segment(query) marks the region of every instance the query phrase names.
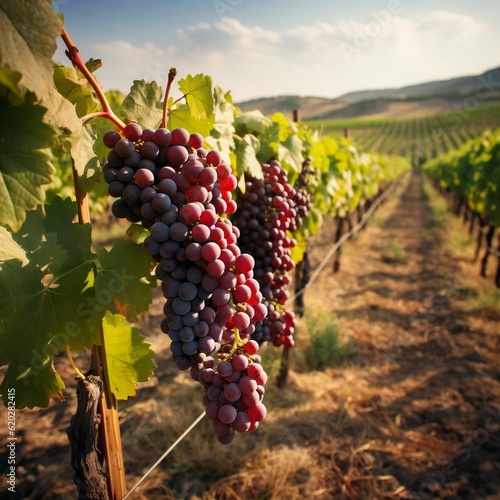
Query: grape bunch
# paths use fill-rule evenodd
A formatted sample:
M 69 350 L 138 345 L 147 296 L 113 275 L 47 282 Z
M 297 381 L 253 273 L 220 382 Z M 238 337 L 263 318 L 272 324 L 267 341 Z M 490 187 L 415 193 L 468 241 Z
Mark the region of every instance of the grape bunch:
M 302 226 L 304 219 L 308 216 L 311 203 L 311 195 L 307 189 L 307 186 L 310 181 L 310 178 L 315 171 L 312 165 L 312 157 L 307 157 L 302 164 L 302 169 L 294 185 L 295 191 L 296 191 L 294 199 L 296 207 L 296 217 L 292 220 L 290 230 L 294 231 L 298 229 Z
M 227 343 L 219 352 L 220 361 L 215 371 L 208 363 L 200 372 L 201 378 L 207 389 L 203 400 L 206 410 L 207 417 L 212 421 L 214 432 L 221 443 L 228 444 L 234 439 L 234 430 L 241 433 L 255 430 L 258 426 L 259 422 L 265 418 L 267 411 L 262 402 L 267 375 L 260 364 L 260 358 L 256 353 L 260 345 L 254 340 L 230 348 Z
M 237 244 L 239 232 L 228 217 L 238 208 L 230 193 L 236 188 L 237 180 L 219 152 L 204 150 L 202 136 L 179 128 L 170 131 L 164 128 L 143 130 L 137 123 L 129 123 L 123 130 L 123 139 L 118 132 L 110 131 L 104 135 L 103 142 L 110 150 L 103 171 L 110 195 L 117 198 L 112 205 L 112 213 L 117 217 L 140 223 L 150 231 L 144 242 L 145 249 L 157 262 L 156 275 L 161 281 L 162 293 L 166 300 L 161 329 L 171 340 L 170 348 L 177 367 L 182 370 L 189 369 L 193 378 L 209 389 L 214 380 L 208 382 L 206 372 L 210 370 L 223 380 L 219 389 L 230 384 L 219 371 L 212 354 L 224 348 L 218 359 L 230 364 L 237 355 L 245 357 L 248 367 L 239 371 L 263 372 L 258 355 L 243 350 L 254 333 L 257 323 L 263 321 L 267 313 L 258 281 L 254 277 L 254 260 L 252 256 L 242 252 Z M 252 425 L 248 428 L 237 423 L 232 426 L 226 409 L 220 411 L 225 415 L 214 428 L 221 442 L 230 442 L 229 436 L 233 430 L 253 430 L 262 414 L 239 405 L 237 410 L 244 412 Z M 224 435 L 219 428 L 222 421 L 226 427 Z
M 286 286 L 291 282 L 289 274 L 294 266 L 291 256 L 291 250 L 297 242 L 289 236 L 289 232 L 297 229 L 301 225 L 307 199 L 303 194 L 298 198 L 296 190 L 287 181 L 287 174 L 276 159 L 262 165 L 264 178 L 246 182 L 245 193 L 238 201 L 235 225 L 239 228 L 241 234 L 238 241 L 241 249 L 255 257 L 255 277 L 259 283 L 268 309 L 268 315 L 262 323 L 258 324 L 253 338 L 259 342 L 271 341 L 276 346 L 294 346 L 295 314 L 284 306 L 290 297 Z

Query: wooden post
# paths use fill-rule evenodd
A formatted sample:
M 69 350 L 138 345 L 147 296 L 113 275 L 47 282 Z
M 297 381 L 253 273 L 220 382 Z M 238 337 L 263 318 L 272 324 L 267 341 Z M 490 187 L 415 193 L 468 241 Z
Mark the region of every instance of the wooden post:
M 344 219 L 343 217 L 337 217 L 337 228 L 335 236 L 335 242 L 333 243 L 337 243 L 340 239 L 341 238 L 343 233 Z M 337 273 L 339 271 L 340 267 L 341 249 L 342 247 L 340 246 L 335 254 L 335 257 L 333 265 L 333 273 Z
M 98 443 L 99 429 L 101 418 L 98 408 L 98 404 L 101 396 L 102 382 L 99 377 L 89 375 L 84 380 L 80 379 L 77 386 L 77 410 L 71 419 L 67 434 L 72 447 L 71 464 L 75 472 L 74 481 L 77 487 L 78 500 L 109 500 L 106 477 L 103 471 L 100 456 Z
M 481 275 L 482 277 L 486 277 L 486 272 L 487 264 L 490 253 L 490 249 L 492 248 L 492 244 L 495 230 L 495 226 L 490 225 L 488 231 L 486 235 L 486 248 L 485 253 L 481 262 Z
M 301 119 L 300 112 L 298 109 L 294 109 L 293 112 L 293 121 L 296 123 L 300 123 Z
M 101 416 L 99 449 L 104 459 L 107 476 L 108 495 L 111 500 L 122 500 L 126 492 L 126 488 L 120 430 L 118 416 L 117 402 L 109 387 L 109 379 L 106 361 L 105 342 L 102 326 L 100 332 L 100 338 L 101 346 L 93 346 L 92 351 L 92 374 L 100 378 L 103 384 L 98 404 L 98 411 Z M 73 177 L 75 193 L 78 209 L 79 224 L 91 223 L 87 193 L 78 185 L 78 176 L 73 161 Z
M 498 236 L 498 242 L 496 256 L 497 254 L 497 269 L 495 279 L 495 283 L 497 288 L 500 288 L 500 233 Z

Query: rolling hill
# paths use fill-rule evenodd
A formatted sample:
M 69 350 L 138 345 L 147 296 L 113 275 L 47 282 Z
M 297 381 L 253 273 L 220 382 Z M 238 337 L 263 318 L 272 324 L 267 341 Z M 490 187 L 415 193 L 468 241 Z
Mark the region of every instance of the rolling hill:
M 475 107 L 500 102 L 500 66 L 480 74 L 418 84 L 397 88 L 368 90 L 351 92 L 333 99 L 319 97 L 283 96 L 263 98 L 237 103 L 242 111 L 257 109 L 268 115 L 278 111 L 290 116 L 294 109 L 298 109 L 302 119 L 314 120 L 357 118 L 373 119 L 377 118 L 426 116 L 454 109 Z

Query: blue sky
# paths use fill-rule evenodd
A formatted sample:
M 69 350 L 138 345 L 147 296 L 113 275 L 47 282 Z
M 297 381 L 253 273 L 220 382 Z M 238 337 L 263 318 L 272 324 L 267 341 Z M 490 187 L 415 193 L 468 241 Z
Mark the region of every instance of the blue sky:
M 53 0 L 54 9 L 64 15 L 66 27 L 84 58 L 101 58 L 104 65 L 96 74 L 106 90 L 118 88 L 126 93 L 135 79 L 155 80 L 163 86 L 169 67 L 176 67 L 180 78 L 188 74 L 204 73 L 213 76 L 214 83 L 231 92 L 236 102 L 258 97 L 289 95 L 336 97 L 349 91 L 392 87 L 478 73 L 500 66 L 500 28 L 500 3 L 496 0 L 362 0 L 354 2 L 331 0 L 309 0 L 302 2 L 287 2 L 283 0 L 121 0 Z M 55 59 L 66 63 L 63 51 L 59 48 Z

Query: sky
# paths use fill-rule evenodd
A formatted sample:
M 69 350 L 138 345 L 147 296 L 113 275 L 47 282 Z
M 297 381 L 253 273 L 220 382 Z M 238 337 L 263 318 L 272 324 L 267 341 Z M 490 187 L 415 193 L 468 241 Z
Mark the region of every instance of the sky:
M 100 58 L 104 65 L 95 73 L 105 90 L 118 89 L 127 93 L 134 80 L 156 81 L 164 87 L 169 68 L 175 67 L 180 78 L 190 74 L 204 73 L 211 76 L 215 84 L 231 92 L 236 102 L 262 97 L 285 95 L 314 96 L 334 98 L 350 91 L 400 87 L 406 85 L 475 74 L 500 66 L 500 2 L 496 0 L 335 0 L 286 1 L 282 0 L 82 0 L 53 0 L 53 8 L 64 15 L 65 26 L 84 59 Z M 61 44 L 54 58 L 59 62 L 68 64 Z

